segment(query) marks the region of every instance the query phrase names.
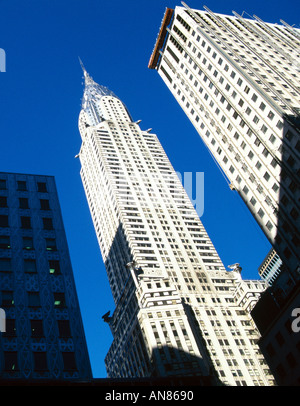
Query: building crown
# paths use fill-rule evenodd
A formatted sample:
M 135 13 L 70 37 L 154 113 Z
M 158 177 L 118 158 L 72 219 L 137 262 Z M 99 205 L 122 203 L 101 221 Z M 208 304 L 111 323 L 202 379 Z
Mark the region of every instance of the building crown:
M 82 104 L 82 108 L 86 108 L 91 100 L 94 99 L 98 100 L 104 96 L 112 96 L 117 98 L 117 96 L 110 90 L 106 87 L 98 84 L 93 79 L 88 73 L 85 68 L 80 58 L 79 57 L 80 64 L 83 71 L 85 83 L 84 96 L 83 94 Z

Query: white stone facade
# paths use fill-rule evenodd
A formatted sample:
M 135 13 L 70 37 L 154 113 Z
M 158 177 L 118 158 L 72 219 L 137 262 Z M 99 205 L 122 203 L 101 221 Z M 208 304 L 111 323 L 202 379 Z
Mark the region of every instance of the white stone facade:
M 238 286 L 243 283 L 239 272 L 226 270 L 155 134 L 142 130 L 137 122 L 133 122 L 124 104 L 107 89 L 96 84 L 85 71 L 85 89 L 79 123 L 82 145 L 79 153 L 82 179 L 116 307 L 112 316 L 108 313 L 103 317 L 109 324 L 114 337 L 112 345 L 106 357 L 106 365 L 109 377 L 136 377 L 182 375 L 212 375 L 217 381 L 230 385 L 273 385 L 273 380 L 256 343 L 259 334 L 253 325 L 249 312 L 235 300 L 235 292 Z M 265 285 L 258 283 L 262 292 Z
M 232 16 L 217 14 L 205 7 L 205 11 L 191 10 L 186 6 L 166 10 L 157 41 L 149 63 L 149 68 L 156 69 L 192 123 L 210 152 L 214 160 L 228 180 L 230 188 L 238 192 L 280 257 L 295 275 L 299 266 L 300 192 L 299 188 L 300 158 L 299 116 L 300 108 L 300 84 L 299 80 L 300 60 L 299 54 L 300 44 L 300 31 L 283 22 L 283 25 L 265 23 L 258 18 L 246 19 L 236 14 Z

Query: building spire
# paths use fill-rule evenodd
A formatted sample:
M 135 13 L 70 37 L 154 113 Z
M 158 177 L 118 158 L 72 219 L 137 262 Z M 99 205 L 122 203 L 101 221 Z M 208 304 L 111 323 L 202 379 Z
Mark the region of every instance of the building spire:
M 100 99 L 104 96 L 110 96 L 118 98 L 113 92 L 106 87 L 95 82 L 91 76 L 89 75 L 84 66 L 82 60 L 78 57 L 84 75 L 85 85 L 84 92 L 81 104 L 83 109 L 85 110 L 89 109 L 92 104 L 98 103 Z M 103 120 L 103 116 L 102 118 L 97 117 L 95 122 L 99 121 L 99 122 Z M 95 111 L 93 107 L 91 110 L 93 115 Z M 132 120 L 128 111 L 127 112 L 132 122 Z M 97 107 L 101 110 L 99 106 Z
M 80 60 L 80 56 L 79 58 L 78 56 L 80 64 L 83 71 L 85 82 L 85 86 L 89 85 L 90 84 L 95 84 L 94 80 L 92 78 L 88 73 L 85 68 L 81 59 Z
M 87 72 L 80 57 L 78 57 L 81 67 L 85 76 L 86 76 Z

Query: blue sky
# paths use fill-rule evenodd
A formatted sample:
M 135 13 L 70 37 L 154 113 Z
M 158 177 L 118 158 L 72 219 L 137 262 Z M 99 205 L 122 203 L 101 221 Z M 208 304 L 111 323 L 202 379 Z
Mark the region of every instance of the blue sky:
M 105 377 L 104 357 L 112 341 L 112 337 L 108 327 L 100 317 L 109 310 L 113 311 L 114 307 L 103 264 L 79 174 L 81 164 L 74 157 L 79 152 L 81 141 L 78 129 L 78 117 L 83 89 L 82 71 L 78 60 L 79 56 L 95 81 L 110 88 L 127 106 L 134 120 L 142 119 L 140 126 L 144 130 L 151 128 L 157 134 L 176 171 L 181 172 L 204 172 L 204 213 L 201 218 L 225 266 L 239 262 L 243 268 L 243 277 L 258 279 L 257 268 L 271 247 L 236 192 L 232 192 L 204 146 L 200 138 L 156 72 L 147 68 L 148 63 L 166 6 L 173 8 L 181 1 L 164 0 L 26 0 L 0 0 L 0 47 L 6 51 L 6 72 L 0 73 L 0 171 L 51 175 L 55 176 L 61 205 L 94 377 Z M 215 12 L 232 14 L 232 9 L 240 14 L 244 11 L 251 15 L 255 14 L 267 22 L 278 22 L 282 19 L 291 25 L 299 26 L 300 4 L 297 0 L 278 1 L 244 0 L 200 2 L 196 0 L 187 1 L 188 6 L 201 9 L 204 4 Z

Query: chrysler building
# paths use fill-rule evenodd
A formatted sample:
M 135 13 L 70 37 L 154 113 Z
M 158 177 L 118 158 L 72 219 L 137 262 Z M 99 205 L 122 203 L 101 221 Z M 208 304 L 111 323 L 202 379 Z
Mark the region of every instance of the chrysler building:
M 134 121 L 123 102 L 111 91 L 93 80 L 82 65 L 85 81 L 85 86 L 79 118 L 79 129 L 82 140 L 79 156 L 81 164 L 81 176 L 116 308 L 111 313 L 105 309 L 103 318 L 108 324 L 113 336 L 113 341 L 105 360 L 108 378 L 135 377 L 201 376 L 208 379 L 210 384 L 243 385 L 274 385 L 274 380 L 257 345 L 259 334 L 250 315 L 251 310 L 265 288 L 264 281 L 242 280 L 241 269 L 237 264 L 226 270 L 217 252 L 156 135 L 149 130 L 142 130 L 138 121 Z

